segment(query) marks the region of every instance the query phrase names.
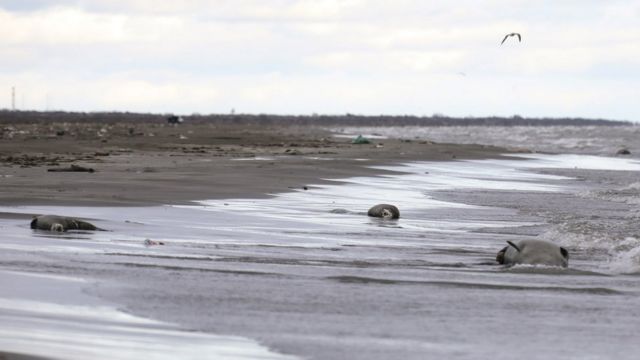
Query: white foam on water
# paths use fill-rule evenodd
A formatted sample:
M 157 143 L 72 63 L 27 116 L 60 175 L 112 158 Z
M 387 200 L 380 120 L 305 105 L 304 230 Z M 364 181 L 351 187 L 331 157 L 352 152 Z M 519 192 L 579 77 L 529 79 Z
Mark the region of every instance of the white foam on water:
M 626 237 L 623 241 L 612 246 L 608 249 L 611 256 L 610 260 L 604 267 L 610 272 L 618 274 L 640 274 L 640 239 L 636 237 Z
M 523 168 L 573 168 L 589 170 L 603 170 L 626 171 L 640 171 L 640 162 L 634 159 L 624 158 L 584 155 L 569 154 L 557 155 L 527 154 L 517 154 L 516 157 L 524 158 L 534 160 L 533 162 L 524 162 L 518 167 Z
M 85 294 L 82 288 L 89 285 L 85 280 L 51 275 L 0 271 L 0 277 L 3 285 L 0 290 L 0 349 L 4 351 L 69 360 L 102 359 L 130 360 L 143 358 L 157 360 L 172 359 L 294 359 L 294 357 L 277 354 L 249 339 L 232 336 L 219 336 L 182 330 L 172 325 L 127 314 Z

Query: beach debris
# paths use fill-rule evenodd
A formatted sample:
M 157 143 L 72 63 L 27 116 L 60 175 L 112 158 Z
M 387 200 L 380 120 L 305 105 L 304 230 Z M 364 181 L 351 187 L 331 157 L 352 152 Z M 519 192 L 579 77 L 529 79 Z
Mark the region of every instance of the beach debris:
M 9 156 L 2 158 L 0 158 L 0 162 L 4 162 L 13 165 L 18 165 L 23 168 L 39 166 L 46 165 L 54 166 L 58 166 L 60 161 L 66 160 L 57 156 L 52 157 L 42 156 L 34 156 L 23 154 L 24 155 Z
M 170 124 L 175 125 L 180 124 L 184 122 L 184 120 L 182 117 L 173 115 L 169 115 L 171 116 L 167 117 L 167 122 Z
M 77 230 L 106 231 L 103 229 L 99 228 L 92 224 L 75 218 L 52 215 L 41 215 L 33 218 L 30 224 L 31 229 L 61 232 L 65 232 L 69 230 Z
M 371 142 L 369 139 L 361 135 L 358 135 L 357 137 L 352 140 L 352 144 L 370 144 Z
M 514 32 L 507 34 L 503 39 L 501 43 L 501 45 L 510 37 L 517 36 L 518 40 L 518 42 L 521 42 L 521 34 Z
M 349 210 L 342 208 L 337 208 L 329 211 L 330 213 L 337 214 L 348 214 L 349 212 Z
M 528 239 L 515 242 L 507 241 L 508 245 L 502 249 L 497 253 L 496 260 L 499 264 L 508 265 L 522 264 L 555 266 L 568 267 L 569 252 L 566 249 L 548 241 L 532 239 Z
M 396 206 L 388 204 L 379 204 L 374 206 L 369 209 L 367 215 L 371 217 L 377 217 L 385 219 L 398 219 L 400 215 L 399 209 Z
M 144 225 L 144 223 L 135 221 L 127 220 L 125 220 L 125 223 L 129 223 L 133 224 Z
M 51 172 L 86 172 L 93 173 L 96 171 L 92 168 L 90 168 L 72 164 L 68 167 L 58 168 L 50 168 L 46 171 Z
M 136 128 L 132 127 L 129 127 L 127 131 L 129 136 L 143 136 L 145 135 L 144 132 L 136 131 Z
M 146 246 L 150 246 L 165 245 L 165 243 L 161 241 L 157 241 L 149 239 L 145 239 L 144 241 L 144 245 Z
M 629 155 L 632 153 L 626 148 L 621 148 L 623 149 L 619 149 L 616 154 L 619 155 Z

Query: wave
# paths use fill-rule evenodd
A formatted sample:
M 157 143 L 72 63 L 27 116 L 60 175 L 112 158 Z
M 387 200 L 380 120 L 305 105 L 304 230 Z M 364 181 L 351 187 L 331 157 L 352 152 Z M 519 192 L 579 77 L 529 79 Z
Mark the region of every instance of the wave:
M 540 286 L 512 285 L 504 284 L 476 283 L 464 282 L 442 281 L 428 281 L 402 280 L 355 276 L 331 276 L 326 279 L 337 281 L 342 283 L 363 284 L 392 285 L 420 285 L 444 287 L 455 288 L 492 290 L 506 290 L 529 291 L 564 292 L 599 295 L 618 295 L 625 293 L 618 290 L 602 287 L 572 287 Z

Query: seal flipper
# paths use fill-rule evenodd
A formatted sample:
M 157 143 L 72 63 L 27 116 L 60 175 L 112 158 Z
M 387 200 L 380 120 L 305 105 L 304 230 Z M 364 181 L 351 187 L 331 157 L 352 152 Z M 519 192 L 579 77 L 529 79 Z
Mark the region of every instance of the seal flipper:
M 103 229 L 101 229 L 90 223 L 80 220 L 73 220 L 74 225 L 76 230 L 89 230 L 93 231 L 97 230 L 102 231 L 106 231 Z
M 562 247 L 560 247 L 560 251 L 563 257 L 568 260 L 569 258 L 569 254 L 568 250 Z
M 519 252 L 522 250 L 514 243 L 510 241 L 507 241 L 508 244 L 513 247 Z
M 36 229 L 37 227 L 37 222 L 38 218 L 36 217 L 34 217 L 31 222 L 30 224 L 30 228 L 32 229 Z
M 504 257 L 505 253 L 508 248 L 508 246 L 502 249 L 497 253 L 496 260 L 499 264 L 504 264 Z

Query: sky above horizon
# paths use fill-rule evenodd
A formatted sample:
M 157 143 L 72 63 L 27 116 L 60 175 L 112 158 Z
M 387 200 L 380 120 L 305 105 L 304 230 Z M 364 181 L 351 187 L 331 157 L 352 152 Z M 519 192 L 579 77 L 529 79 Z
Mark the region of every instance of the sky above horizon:
M 640 121 L 640 107 L 636 102 L 640 79 L 640 1 L 561 0 L 557 1 L 491 0 L 428 1 L 412 0 L 203 0 L 166 1 L 138 0 L 0 0 L 0 95 L 0 108 L 12 108 L 12 86 L 17 110 L 122 111 L 189 114 L 208 113 L 353 114 L 481 116 L 577 117 Z M 505 33 L 521 32 L 522 42 L 512 37 L 500 46 Z

